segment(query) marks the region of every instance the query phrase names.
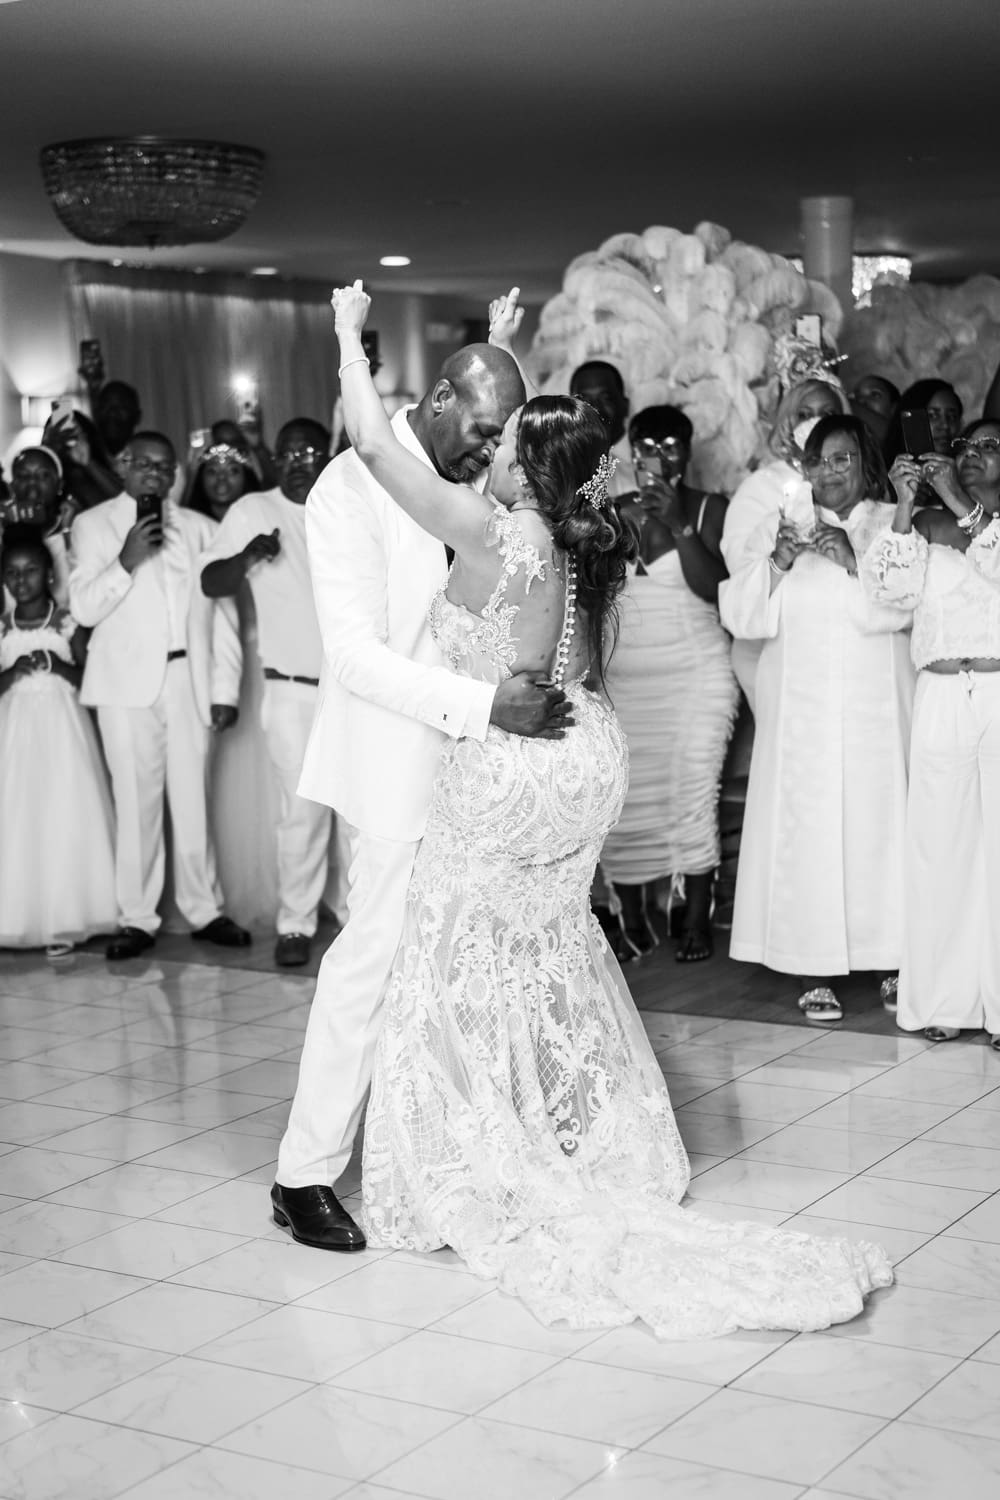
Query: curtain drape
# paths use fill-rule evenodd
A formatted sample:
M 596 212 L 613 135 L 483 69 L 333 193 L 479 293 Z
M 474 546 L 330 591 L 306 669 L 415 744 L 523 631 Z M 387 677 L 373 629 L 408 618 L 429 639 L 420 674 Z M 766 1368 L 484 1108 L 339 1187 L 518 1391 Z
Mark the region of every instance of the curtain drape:
M 292 416 L 311 416 L 328 425 L 338 388 L 336 343 L 327 292 L 306 282 L 277 296 L 225 277 L 177 272 L 142 271 L 78 261 L 66 265 L 67 292 L 75 337 L 100 339 L 107 378 L 126 380 L 138 389 L 143 409 L 143 425 L 166 432 L 183 458 L 191 431 L 237 415 L 232 379 L 238 374 L 251 376 L 257 382 L 267 440 L 272 441 L 279 427 Z

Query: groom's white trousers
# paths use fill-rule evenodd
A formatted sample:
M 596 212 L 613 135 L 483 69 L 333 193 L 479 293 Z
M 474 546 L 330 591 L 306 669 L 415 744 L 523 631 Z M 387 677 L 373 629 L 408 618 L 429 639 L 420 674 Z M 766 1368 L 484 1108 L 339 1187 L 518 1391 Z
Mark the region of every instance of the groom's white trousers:
M 418 843 L 386 840 L 351 828 L 347 924 L 326 953 L 319 971 L 301 1058 L 298 1082 L 286 1132 L 280 1145 L 276 1178 L 284 1186 L 334 1185 L 347 1166 L 368 1093 L 380 1023 L 383 996 L 402 931 L 406 896 Z

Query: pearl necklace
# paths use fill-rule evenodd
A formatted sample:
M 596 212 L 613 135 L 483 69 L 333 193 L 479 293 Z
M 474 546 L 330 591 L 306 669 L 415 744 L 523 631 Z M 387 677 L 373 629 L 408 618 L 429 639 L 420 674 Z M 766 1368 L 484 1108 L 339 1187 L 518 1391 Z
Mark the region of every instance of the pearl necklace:
M 563 689 L 575 626 L 577 587 L 577 572 L 575 559 L 567 553 L 566 562 L 567 569 L 563 628 L 556 650 L 552 681 L 557 688 Z

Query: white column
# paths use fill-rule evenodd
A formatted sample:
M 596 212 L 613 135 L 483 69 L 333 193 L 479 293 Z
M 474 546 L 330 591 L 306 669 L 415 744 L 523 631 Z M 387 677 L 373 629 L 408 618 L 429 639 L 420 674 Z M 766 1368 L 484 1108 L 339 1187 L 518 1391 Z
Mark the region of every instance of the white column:
M 853 310 L 852 277 L 853 243 L 853 199 L 846 196 L 818 196 L 800 199 L 804 270 L 807 277 L 825 283 L 839 298 L 846 323 Z

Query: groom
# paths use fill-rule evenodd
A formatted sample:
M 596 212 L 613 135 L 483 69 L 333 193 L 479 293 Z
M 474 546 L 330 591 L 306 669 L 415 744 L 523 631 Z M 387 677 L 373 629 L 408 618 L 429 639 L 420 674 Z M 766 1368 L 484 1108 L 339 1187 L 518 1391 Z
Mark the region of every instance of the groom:
M 399 509 L 351 450 L 331 461 L 310 492 L 306 507 L 306 535 L 324 658 L 319 700 L 303 768 L 299 794 L 333 807 L 350 827 L 349 920 L 321 964 L 302 1054 L 299 1078 L 271 1195 L 275 1221 L 301 1243 L 337 1251 L 363 1250 L 365 1236 L 332 1191 L 350 1156 L 370 1085 L 383 993 L 402 931 L 406 891 L 429 809 L 440 750 L 447 737 L 484 739 L 490 724 L 520 735 L 561 737 L 568 705 L 562 693 L 521 676 L 495 686 L 458 675 L 445 667 L 427 622 L 429 604 L 448 579 L 445 548 Z M 392 424 L 398 441 L 447 480 L 482 488 L 509 416 L 526 398 L 516 361 L 497 347 L 475 343 L 451 355 L 419 404 L 397 413 Z

